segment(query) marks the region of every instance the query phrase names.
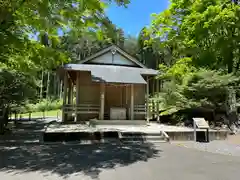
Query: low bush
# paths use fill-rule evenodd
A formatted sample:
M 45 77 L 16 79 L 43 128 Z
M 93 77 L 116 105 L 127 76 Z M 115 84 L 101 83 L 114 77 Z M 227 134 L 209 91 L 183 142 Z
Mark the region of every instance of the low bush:
M 62 101 L 60 100 L 49 100 L 45 99 L 41 101 L 35 105 L 36 107 L 36 111 L 41 112 L 55 110 L 60 109 L 62 105 Z
M 61 109 L 62 105 L 62 100 L 52 100 L 44 99 L 35 104 L 28 103 L 27 102 L 25 106 L 18 107 L 14 108 L 12 108 L 12 112 L 15 112 L 23 114 L 24 113 L 42 112 L 48 111 Z

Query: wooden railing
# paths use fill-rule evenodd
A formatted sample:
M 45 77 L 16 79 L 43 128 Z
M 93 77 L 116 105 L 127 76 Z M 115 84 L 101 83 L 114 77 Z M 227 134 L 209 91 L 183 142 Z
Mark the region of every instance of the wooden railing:
M 63 106 L 63 111 L 64 113 L 68 113 L 85 114 L 98 114 L 100 110 L 100 105 L 92 104 L 83 104 L 75 105 L 67 104 Z M 135 105 L 134 108 L 134 114 L 141 115 L 146 115 L 146 105 Z
M 160 110 L 160 102 L 158 101 L 149 100 L 149 117 L 153 118 L 151 119 L 159 118 Z
M 84 104 L 74 105 L 66 104 L 68 105 L 64 105 L 63 108 L 63 112 L 65 113 L 69 113 L 84 114 L 98 114 L 100 109 L 100 106 L 95 104 Z
M 138 114 L 142 115 L 146 115 L 146 106 L 144 105 L 135 105 L 134 108 L 134 114 L 137 114 L 140 115 Z

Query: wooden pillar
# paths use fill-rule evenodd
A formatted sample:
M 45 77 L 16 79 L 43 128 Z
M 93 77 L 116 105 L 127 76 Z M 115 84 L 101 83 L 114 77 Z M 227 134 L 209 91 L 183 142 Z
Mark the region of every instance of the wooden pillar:
M 152 119 L 155 119 L 156 110 L 155 107 L 156 109 L 155 103 L 154 99 L 153 101 L 152 99 Z M 155 80 L 156 79 L 152 78 L 152 95 L 151 93 L 152 97 L 154 97 L 155 91 Z
M 72 105 L 72 84 L 71 79 L 68 79 L 68 90 L 67 97 L 67 101 L 66 101 L 68 105 Z M 72 121 L 72 113 L 70 114 L 71 113 L 67 113 L 66 118 L 68 120 Z
M 129 100 L 129 91 L 128 93 L 129 89 L 129 86 L 126 86 L 125 91 L 126 89 L 125 97 L 126 95 L 126 101 L 125 105 L 126 103 L 127 113 L 127 119 L 130 119 L 131 115 L 130 116 L 131 111 L 130 113 Z
M 73 90 L 72 86 L 73 88 L 72 83 L 69 79 L 68 89 L 69 87 L 68 92 L 68 104 L 71 104 L 72 106 L 72 88 Z
M 100 120 L 104 120 L 104 112 L 105 98 L 105 85 L 106 84 L 102 83 L 100 85 L 100 105 L 99 118 Z
M 81 120 L 80 119 L 80 115 L 78 113 L 77 108 L 80 103 L 80 72 L 76 72 L 76 99 L 75 114 L 75 119 L 76 117 L 75 121 Z
M 159 86 L 159 79 L 157 79 L 157 90 L 156 88 L 157 96 L 157 100 L 156 104 L 157 102 L 156 106 L 157 120 L 157 122 L 160 122 L 160 116 L 159 113 L 160 115 L 159 108 L 159 103 L 160 103 L 158 99 L 159 91 L 160 87 Z
M 147 77 L 146 93 L 146 110 L 147 112 L 146 113 L 146 118 L 148 123 L 149 121 L 149 78 Z
M 135 85 L 131 84 L 131 100 L 130 109 L 131 115 L 130 113 L 131 117 L 131 120 L 134 120 L 134 86 Z
M 64 109 L 65 106 L 67 102 L 67 93 L 68 81 L 68 77 L 67 70 L 64 74 L 64 81 L 63 96 L 63 101 L 62 116 L 62 120 L 63 122 L 67 120 L 66 113 Z
M 126 86 L 125 89 L 125 104 L 127 107 L 128 103 L 128 86 Z

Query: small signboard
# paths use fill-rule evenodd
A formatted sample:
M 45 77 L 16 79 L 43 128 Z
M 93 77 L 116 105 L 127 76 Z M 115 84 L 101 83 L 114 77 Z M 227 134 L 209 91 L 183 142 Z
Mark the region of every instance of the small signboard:
M 193 118 L 193 120 L 195 123 L 197 127 L 197 128 L 204 129 L 208 129 L 209 127 L 209 125 L 204 118 Z

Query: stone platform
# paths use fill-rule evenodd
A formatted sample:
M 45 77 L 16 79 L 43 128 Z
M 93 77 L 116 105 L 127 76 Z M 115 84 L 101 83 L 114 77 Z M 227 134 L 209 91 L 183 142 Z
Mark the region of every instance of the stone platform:
M 88 141 L 95 142 L 105 142 L 110 140 L 127 141 L 161 141 L 165 142 L 169 140 L 174 140 L 181 141 L 192 140 L 194 139 L 193 132 L 194 132 L 192 128 L 184 127 L 171 126 L 154 123 L 150 123 L 146 125 L 102 125 L 104 124 L 91 126 L 90 125 L 76 124 L 62 125 L 64 124 L 52 124 L 46 127 L 43 137 L 44 142 L 69 141 L 80 141 L 84 142 Z M 227 131 L 223 130 L 209 130 L 209 137 L 210 141 L 215 140 L 223 140 L 227 138 Z M 204 130 L 197 130 L 197 135 L 203 137 L 205 132 Z
M 79 141 L 83 143 L 102 143 L 111 141 L 128 142 L 139 142 L 152 141 L 165 142 L 169 140 L 165 137 L 163 132 L 159 131 L 145 131 L 143 126 L 141 130 L 139 126 L 135 130 L 133 126 L 125 126 L 127 125 L 121 126 L 116 125 L 114 126 L 102 125 L 98 125 L 93 127 L 88 125 L 77 124 L 65 125 L 53 124 L 48 126 L 45 130 L 43 137 L 44 142 L 69 141 Z

